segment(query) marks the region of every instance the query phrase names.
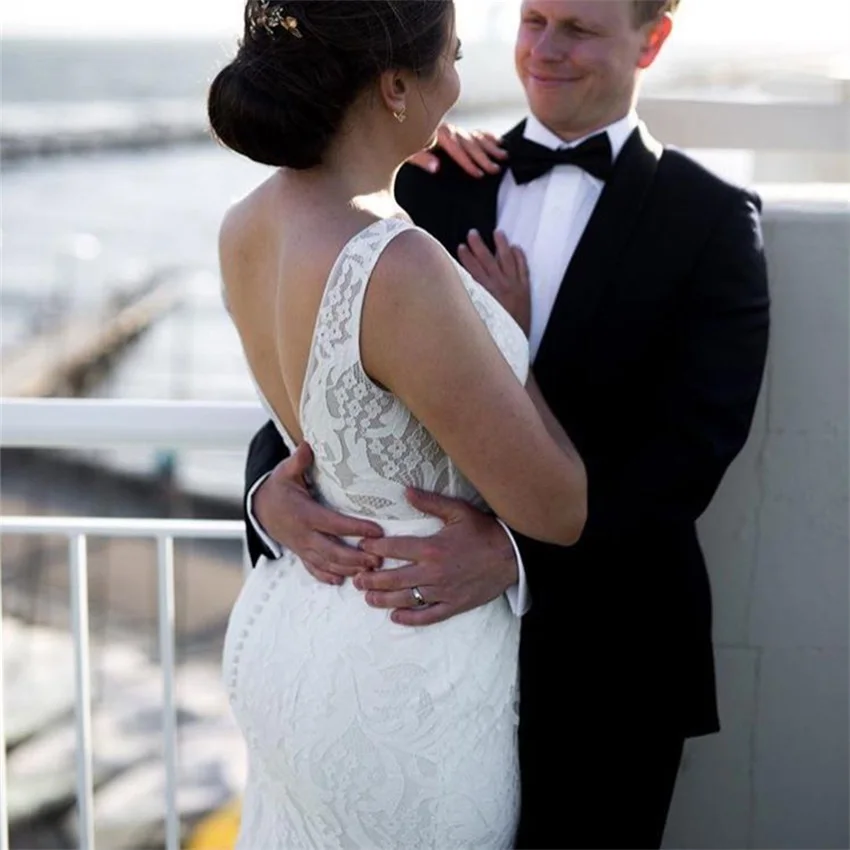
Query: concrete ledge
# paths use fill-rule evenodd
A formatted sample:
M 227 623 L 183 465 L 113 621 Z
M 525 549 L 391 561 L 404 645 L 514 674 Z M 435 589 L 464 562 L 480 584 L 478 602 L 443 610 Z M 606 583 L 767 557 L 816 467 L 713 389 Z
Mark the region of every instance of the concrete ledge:
M 770 277 L 772 325 L 768 368 L 749 441 L 727 475 L 699 526 L 713 588 L 722 733 L 688 743 L 664 842 L 668 848 L 845 848 L 850 847 L 848 769 L 848 643 L 850 464 L 850 192 L 848 184 L 792 186 L 769 184 L 758 187 L 765 202 L 763 225 Z

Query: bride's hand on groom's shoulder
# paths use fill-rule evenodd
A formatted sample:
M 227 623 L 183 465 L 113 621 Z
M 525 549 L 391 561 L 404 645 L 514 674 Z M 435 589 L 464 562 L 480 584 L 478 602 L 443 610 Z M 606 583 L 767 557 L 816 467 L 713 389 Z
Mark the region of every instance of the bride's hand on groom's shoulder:
M 499 522 L 491 514 L 486 514 L 463 501 L 417 490 L 409 490 L 407 499 L 417 510 L 441 518 L 446 523 L 441 531 L 430 537 L 386 537 L 361 541 L 361 548 L 372 555 L 408 562 L 408 566 L 360 573 L 354 580 L 355 587 L 364 592 L 366 603 L 375 608 L 392 610 L 392 620 L 401 626 L 428 626 L 481 606 L 500 596 L 518 581 L 518 568 L 512 542 Z
M 309 573 L 320 582 L 337 585 L 365 570 L 375 569 L 381 565 L 380 558 L 345 544 L 340 537 L 378 537 L 384 532 L 377 524 L 343 515 L 328 509 L 316 502 L 308 488 L 306 476 L 313 462 L 312 451 L 307 443 L 302 442 L 294 454 L 278 464 L 254 494 L 253 503 L 254 514 L 266 532 L 277 542 L 300 557 Z
M 495 253 L 491 252 L 478 231 L 472 229 L 468 236 L 468 243 L 458 246 L 458 259 L 475 280 L 489 291 L 511 315 L 527 336 L 530 332 L 531 320 L 531 295 L 530 276 L 526 256 L 520 247 L 511 245 L 503 232 L 497 230 L 494 235 Z
M 501 146 L 501 141 L 496 135 L 483 131 L 468 131 L 451 124 L 445 123 L 438 128 L 436 144 L 446 152 L 461 168 L 473 177 L 482 177 L 485 173 L 498 174 L 502 168 L 501 164 L 507 158 L 507 154 Z M 430 150 L 422 150 L 407 161 L 434 174 L 439 169 L 440 159 Z

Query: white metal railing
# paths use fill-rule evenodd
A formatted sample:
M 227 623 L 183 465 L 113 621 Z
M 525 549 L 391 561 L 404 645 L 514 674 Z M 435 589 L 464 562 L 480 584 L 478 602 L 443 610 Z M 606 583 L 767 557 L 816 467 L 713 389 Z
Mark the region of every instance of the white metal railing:
M 164 802 L 167 850 L 179 850 L 180 828 L 177 806 L 177 727 L 174 687 L 175 658 L 174 539 L 243 539 L 243 527 L 240 521 L 1 516 L 0 534 L 62 536 L 68 539 L 72 622 L 75 663 L 75 703 L 77 750 L 77 802 L 79 817 L 79 846 L 84 850 L 94 849 L 92 746 L 89 647 L 87 554 L 88 537 L 149 538 L 157 541 L 157 565 L 159 645 L 163 683 L 163 733 L 166 798 Z M 260 405 L 245 403 L 212 404 L 189 402 L 124 402 L 93 400 L 31 400 L 1 399 L 0 404 L 0 447 L 73 448 L 137 445 L 221 449 L 244 448 L 265 417 Z M 5 747 L 3 674 L 0 662 L 0 801 L 8 801 Z M 6 803 L 0 802 L 0 850 L 9 850 L 9 827 Z M 2 643 L 2 598 L 0 594 L 0 647 Z M 0 564 L 0 590 L 2 586 L 2 568 Z
M 259 404 L 247 402 L 147 401 L 127 401 L 82 399 L 31 399 L 1 398 L 0 403 L 0 446 L 26 448 L 99 448 L 107 446 L 141 445 L 160 448 L 227 449 L 244 450 L 253 434 L 268 418 Z

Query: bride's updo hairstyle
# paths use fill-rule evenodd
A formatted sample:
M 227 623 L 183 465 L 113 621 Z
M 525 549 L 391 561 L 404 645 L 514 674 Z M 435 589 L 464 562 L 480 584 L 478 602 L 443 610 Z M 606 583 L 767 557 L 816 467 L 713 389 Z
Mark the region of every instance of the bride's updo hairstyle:
M 274 0 L 248 0 L 245 10 L 244 32 L 235 58 L 216 75 L 208 93 L 208 115 L 213 133 L 222 144 L 255 161 L 272 166 L 305 169 L 318 166 L 354 100 L 387 69 L 409 70 L 426 79 L 435 72 L 448 40 L 454 12 L 452 0 L 303 0 L 299 2 L 278 2 Z

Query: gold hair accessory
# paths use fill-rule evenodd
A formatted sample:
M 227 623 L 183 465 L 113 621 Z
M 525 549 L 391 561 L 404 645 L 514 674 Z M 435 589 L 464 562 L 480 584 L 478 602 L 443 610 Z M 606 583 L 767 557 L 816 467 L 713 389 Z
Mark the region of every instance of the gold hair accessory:
M 249 10 L 249 21 L 252 35 L 256 35 L 257 30 L 261 27 L 270 35 L 274 35 L 275 28 L 281 28 L 297 38 L 303 38 L 297 17 L 286 15 L 283 6 L 276 4 L 272 6 L 269 0 L 252 0 Z
M 393 112 L 393 114 L 397 121 L 401 124 L 405 122 L 407 117 L 406 110 L 406 106 L 403 106 L 401 110 Z

